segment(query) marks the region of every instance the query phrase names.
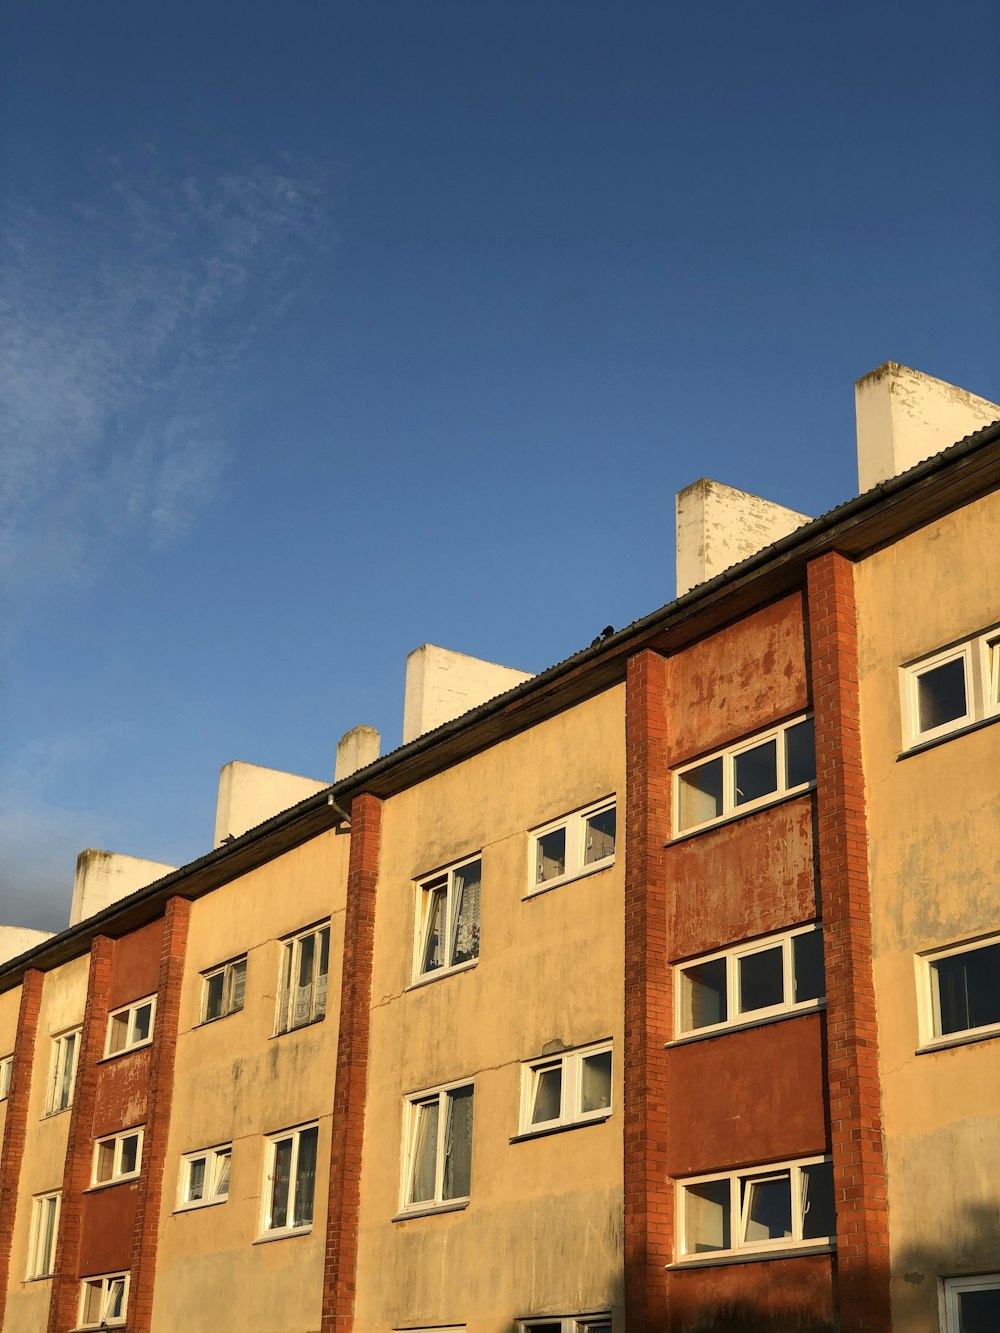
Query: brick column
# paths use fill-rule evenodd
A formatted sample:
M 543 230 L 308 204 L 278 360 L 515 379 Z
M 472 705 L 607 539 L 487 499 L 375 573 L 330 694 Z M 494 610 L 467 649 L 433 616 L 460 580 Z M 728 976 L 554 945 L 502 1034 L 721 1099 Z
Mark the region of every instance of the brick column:
M 6 1305 L 12 1237 L 17 1202 L 35 1054 L 37 1025 L 43 986 L 43 973 L 37 969 L 28 969 L 22 981 L 17 1029 L 0 1160 L 0 1327 L 3 1323 Z
M 366 792 L 354 798 L 351 807 L 351 834 L 335 1087 L 332 1121 L 332 1141 L 321 1325 L 321 1333 L 349 1333 L 353 1326 L 356 1285 L 360 1183 L 370 1022 L 370 1004 L 376 886 L 379 859 L 382 801 Z
M 837 1219 L 837 1295 L 842 1333 L 891 1329 L 888 1277 L 888 1237 L 875 1004 L 872 971 L 871 916 L 865 800 L 861 748 L 854 579 L 853 564 L 834 552 L 815 559 L 808 567 L 810 662 L 815 719 L 817 784 L 817 841 L 827 983 L 827 1075 Z
M 630 1333 L 649 1333 L 667 1327 L 667 1275 L 664 1269 L 673 1257 L 673 1186 L 667 1175 L 666 1053 L 663 1046 L 671 1037 L 672 998 L 666 939 L 667 867 L 664 844 L 670 837 L 670 775 L 667 762 L 666 659 L 648 649 L 629 659 L 626 680 L 626 732 L 627 782 L 625 812 L 625 1024 L 624 1059 L 624 1246 L 626 1322 Z
M 79 1263 L 83 1193 L 90 1186 L 93 1122 L 98 1075 L 97 1062 L 103 1058 L 107 1023 L 108 997 L 114 943 L 109 937 L 97 936 L 92 943 L 87 992 L 64 1169 L 60 1218 L 47 1329 L 49 1333 L 65 1333 L 76 1326 L 79 1306 Z
M 148 1108 L 142 1155 L 142 1174 L 139 1181 L 128 1302 L 128 1326 L 131 1333 L 148 1333 L 151 1323 L 165 1158 L 172 1103 L 175 1057 L 180 1014 L 180 1002 L 191 904 L 185 898 L 173 897 L 166 903 L 152 1047 Z

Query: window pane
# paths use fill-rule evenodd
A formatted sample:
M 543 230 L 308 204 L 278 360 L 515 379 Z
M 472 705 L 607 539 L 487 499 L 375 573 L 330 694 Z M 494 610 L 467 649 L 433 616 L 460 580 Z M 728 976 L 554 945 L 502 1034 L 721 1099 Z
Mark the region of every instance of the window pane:
M 316 940 L 314 935 L 306 935 L 298 941 L 298 974 L 297 983 L 300 989 L 311 988 L 313 973 Z
M 123 1050 L 127 1042 L 128 1020 L 128 1014 L 116 1015 L 111 1021 L 111 1030 L 109 1044 L 109 1052 L 113 1054 Z
M 565 827 L 540 836 L 537 840 L 536 883 L 541 883 L 561 876 L 565 873 L 566 863 L 566 834 Z
M 588 865 L 612 857 L 615 852 L 616 826 L 616 807 L 591 815 L 585 822 L 585 841 L 584 864 Z
M 208 978 L 206 984 L 205 1013 L 205 1022 L 221 1017 L 223 1010 L 223 1000 L 225 981 L 225 972 L 218 972 Z
M 452 964 L 460 964 L 478 957 L 480 932 L 479 920 L 480 914 L 481 862 L 475 861 L 454 872 L 453 879 L 454 911 L 454 935 L 452 949 Z
M 777 742 L 773 739 L 734 756 L 735 805 L 739 806 L 775 792 L 777 788 Z
M 682 973 L 682 1022 L 684 1032 L 726 1021 L 727 1017 L 726 972 L 726 959 L 721 958 L 684 969 Z
M 328 988 L 329 956 L 330 944 L 330 930 L 327 926 L 318 932 L 319 956 L 314 979 L 312 1009 L 312 1018 L 320 1018 L 325 1017 Z
M 959 1293 L 960 1326 L 959 1333 L 995 1333 L 1000 1327 L 1000 1287 Z
M 90 1282 L 85 1285 L 85 1293 L 83 1305 L 83 1323 L 98 1324 L 102 1317 L 103 1289 L 102 1281 Z
M 243 1009 L 245 996 L 246 960 L 244 959 L 232 965 L 230 972 L 230 989 L 229 1012 L 237 1012 Z
M 147 1003 L 138 1007 L 135 1011 L 135 1016 L 133 1042 L 137 1043 L 145 1041 L 149 1038 L 151 1030 L 152 1004 Z
M 318 1137 L 318 1128 L 303 1130 L 298 1137 L 299 1144 L 296 1171 L 293 1226 L 306 1225 L 312 1223 L 313 1215 Z
M 444 957 L 446 889 L 443 885 L 425 891 L 424 905 L 427 913 L 421 973 L 425 973 L 444 967 Z
M 964 657 L 959 657 L 918 675 L 917 686 L 919 728 L 923 733 L 966 716 L 967 707 Z
M 679 776 L 679 829 L 689 828 L 722 815 L 723 811 L 723 759 L 719 757 L 686 772 Z
M 590 1112 L 610 1107 L 611 1097 L 612 1051 L 605 1051 L 584 1058 L 582 1062 L 582 1112 Z
M 786 757 L 786 782 L 788 787 L 793 788 L 815 780 L 815 758 L 814 725 L 813 719 L 809 718 L 788 728 L 785 733 Z
M 55 1109 L 60 1110 L 66 1109 L 71 1104 L 72 1089 L 78 1034 L 72 1033 L 61 1039 L 60 1056 L 61 1074 Z
M 731 1249 L 730 1203 L 730 1183 L 727 1179 L 690 1186 L 685 1191 L 685 1253 L 701 1253 Z
M 535 1088 L 531 1119 L 531 1124 L 540 1124 L 559 1119 L 561 1111 L 562 1063 L 549 1068 L 535 1071 Z
M 292 1146 L 292 1139 L 285 1139 L 273 1144 L 273 1171 L 271 1192 L 270 1225 L 272 1229 L 284 1227 L 288 1224 L 288 1211 Z
M 739 1004 L 741 1012 L 748 1012 L 782 1004 L 784 999 L 783 968 L 783 950 L 780 945 L 744 956 L 736 960 L 739 971 Z
M 435 1098 L 430 1102 L 415 1107 L 416 1115 L 412 1170 L 412 1179 L 409 1202 L 424 1202 L 433 1201 L 435 1197 L 439 1109 L 439 1099 Z
M 937 980 L 940 1020 L 939 1036 L 1000 1022 L 1000 943 L 940 960 L 931 966 Z
M 187 1201 L 191 1202 L 200 1200 L 204 1198 L 205 1169 L 206 1163 L 203 1157 L 189 1162 L 188 1169 L 188 1184 Z
M 447 1110 L 443 1199 L 465 1198 L 470 1194 L 473 1115 L 473 1088 L 467 1087 L 446 1094 Z
M 96 1179 L 101 1182 L 111 1179 L 114 1167 L 114 1143 L 101 1143 L 98 1148 L 96 1172 Z
M 828 1162 L 806 1166 L 801 1169 L 802 1189 L 803 1239 L 821 1239 L 836 1235 L 833 1175 L 832 1164 Z
M 228 1196 L 231 1167 L 231 1152 L 217 1154 L 215 1165 L 215 1177 L 213 1185 L 213 1195 L 218 1196 Z
M 743 1223 L 743 1241 L 747 1243 L 792 1238 L 790 1177 L 787 1171 L 778 1176 L 747 1178 L 740 1180 Z
M 139 1137 L 136 1133 L 125 1137 L 121 1142 L 120 1174 L 129 1174 L 135 1171 L 137 1167 L 139 1143 Z
M 119 1318 L 123 1317 L 124 1309 L 125 1278 L 114 1278 L 108 1280 L 107 1294 L 103 1313 L 106 1319 Z
M 794 1001 L 798 1003 L 821 998 L 825 995 L 825 980 L 822 935 L 822 930 L 815 930 L 792 938 L 793 964 Z

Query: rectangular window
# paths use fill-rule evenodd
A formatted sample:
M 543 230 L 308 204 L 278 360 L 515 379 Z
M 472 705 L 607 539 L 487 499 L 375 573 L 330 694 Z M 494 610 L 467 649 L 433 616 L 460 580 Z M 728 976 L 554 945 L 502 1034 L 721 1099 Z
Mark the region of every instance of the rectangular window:
M 151 1043 L 156 1003 L 155 995 L 137 1001 L 114 1012 L 109 1017 L 105 1057 L 117 1055 Z
M 532 833 L 530 843 L 529 892 L 536 892 L 613 864 L 616 838 L 616 803 L 605 800 L 596 805 L 564 817 Z
M 129 1283 L 129 1275 L 126 1271 L 83 1279 L 81 1283 L 81 1295 L 78 1329 L 97 1329 L 124 1325 L 126 1314 Z
M 188 1154 L 182 1157 L 178 1204 L 179 1208 L 197 1207 L 226 1201 L 228 1197 L 231 1165 L 232 1145 L 228 1144 L 219 1147 Z
M 46 1099 L 45 1110 L 46 1115 L 58 1113 L 68 1108 L 72 1102 L 81 1038 L 81 1030 L 77 1029 L 53 1038 L 50 1076 Z
M 54 1270 L 55 1251 L 61 1200 L 61 1191 L 38 1196 L 33 1199 L 32 1209 L 27 1280 L 50 1277 Z
M 203 974 L 202 1009 L 202 1022 L 207 1023 L 243 1010 L 247 960 L 245 956 L 234 960 Z
M 707 1033 L 819 1007 L 826 995 L 821 926 L 812 925 L 742 945 L 676 966 L 676 1037 Z
M 417 924 L 414 965 L 414 981 L 473 963 L 479 956 L 480 932 L 480 908 L 482 865 L 479 857 L 457 865 L 418 884 L 417 889 Z
M 909 748 L 961 731 L 989 717 L 1000 714 L 1000 627 L 994 627 L 976 636 L 901 669 L 902 712 L 904 723 L 904 745 Z
M 9 1095 L 11 1084 L 13 1065 L 13 1054 L 0 1058 L 0 1101 L 5 1100 Z
M 472 1083 L 433 1090 L 408 1098 L 406 1102 L 403 1210 L 424 1210 L 468 1199 L 470 1195 L 474 1089 Z
M 92 1185 L 106 1184 L 136 1177 L 140 1171 L 143 1136 L 143 1128 L 139 1127 L 96 1141 L 94 1147 L 92 1178 Z
M 793 719 L 675 772 L 674 810 L 675 836 L 703 828 L 733 816 L 761 808 L 785 796 L 807 790 L 815 783 L 813 718 L 806 716 Z
M 306 1025 L 323 1018 L 326 1012 L 330 946 L 330 925 L 326 924 L 307 930 L 284 943 L 276 1032 L 280 1034 Z
M 263 1232 L 271 1234 L 309 1230 L 313 1219 L 317 1161 L 318 1127 L 314 1124 L 270 1136 L 267 1141 L 264 1199 Z
M 534 1333 L 611 1333 L 612 1323 L 610 1313 L 563 1317 L 557 1316 L 549 1316 L 541 1318 L 518 1320 L 516 1326 L 518 1333 L 526 1333 L 530 1330 Z
M 816 1158 L 702 1177 L 678 1182 L 680 1258 L 693 1258 L 711 1254 L 748 1254 L 764 1250 L 835 1244 L 836 1231 L 832 1166 L 830 1158 Z
M 995 1333 L 1000 1327 L 1000 1272 L 976 1276 L 945 1279 L 943 1283 L 943 1333 Z
M 917 958 L 918 974 L 921 978 L 921 1040 L 924 1045 L 947 1042 L 958 1037 L 999 1035 L 1000 1031 L 1000 936 L 992 936 L 924 954 Z
M 570 1051 L 524 1065 L 522 1070 L 520 1133 L 527 1134 L 608 1118 L 612 1108 L 612 1044 L 606 1043 Z

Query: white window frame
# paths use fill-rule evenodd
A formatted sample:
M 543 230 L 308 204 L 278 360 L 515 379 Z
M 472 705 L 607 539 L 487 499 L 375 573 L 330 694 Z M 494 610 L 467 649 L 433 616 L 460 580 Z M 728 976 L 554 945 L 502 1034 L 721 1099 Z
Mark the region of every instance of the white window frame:
M 211 1148 L 195 1151 L 182 1155 L 178 1187 L 177 1211 L 195 1209 L 228 1201 L 231 1175 L 232 1155 L 232 1144 L 228 1143 Z M 199 1199 L 190 1198 L 192 1165 L 203 1160 L 205 1164 L 204 1179 L 205 1194 Z M 221 1193 L 218 1188 L 220 1171 L 223 1160 L 228 1160 L 229 1170 L 226 1176 L 227 1189 Z
M 475 1093 L 475 1080 L 466 1078 L 408 1095 L 405 1099 L 403 1123 L 403 1155 L 400 1207 L 400 1214 L 412 1213 L 419 1214 L 462 1207 L 470 1200 L 471 1194 L 444 1199 L 444 1176 L 446 1164 L 445 1141 L 447 1123 L 446 1100 L 448 1094 L 468 1088 L 472 1089 L 474 1125 Z M 433 1200 L 409 1201 L 412 1192 L 417 1130 L 419 1121 L 418 1108 L 436 1097 L 439 1105 L 435 1165 L 435 1187 Z M 471 1188 L 471 1168 L 470 1164 L 470 1192 Z
M 916 954 L 915 958 L 918 998 L 918 1023 L 921 1049 L 926 1049 L 963 1043 L 1000 1035 L 1000 1022 L 944 1033 L 940 1032 L 940 1002 L 934 964 L 949 958 L 1000 944 L 1000 932 Z
M 900 680 L 904 749 L 912 749 L 942 738 L 965 731 L 980 722 L 1000 715 L 1000 626 L 993 626 L 968 639 L 900 667 Z M 924 674 L 961 659 L 964 668 L 966 708 L 964 715 L 922 731 L 919 716 L 919 680 Z
M 677 1263 L 714 1261 L 718 1259 L 748 1257 L 771 1251 L 829 1249 L 836 1246 L 836 1231 L 825 1237 L 802 1239 L 804 1215 L 802 1208 L 801 1172 L 804 1167 L 833 1162 L 830 1154 L 759 1165 L 683 1179 L 676 1182 L 677 1254 Z M 789 1238 L 757 1241 L 743 1241 L 746 1208 L 750 1198 L 740 1203 L 740 1181 L 746 1178 L 773 1179 L 789 1175 L 793 1235 Z M 731 1248 L 706 1251 L 687 1251 L 687 1191 L 691 1187 L 716 1181 L 729 1181 L 730 1221 Z
M 674 965 L 674 988 L 675 1040 L 691 1040 L 712 1035 L 726 1030 L 743 1028 L 783 1017 L 819 1009 L 826 1006 L 826 995 L 798 1002 L 794 1001 L 794 939 L 815 932 L 822 932 L 822 923 L 815 922 L 804 926 L 730 947 L 707 955 L 685 960 Z M 691 968 L 724 959 L 726 963 L 726 995 L 727 1019 L 714 1024 L 688 1028 L 683 1028 L 684 998 L 684 974 Z M 739 1010 L 739 962 L 744 958 L 773 949 L 781 945 L 784 998 L 780 1004 L 743 1012 Z
M 0 1058 L 0 1101 L 7 1099 L 9 1095 L 12 1081 L 14 1055 L 12 1054 Z
M 596 1326 L 612 1324 L 611 1312 L 570 1316 L 540 1316 L 517 1320 L 516 1325 L 517 1333 L 527 1333 L 531 1330 L 543 1326 L 559 1325 L 560 1333 L 587 1333 Z
M 804 722 L 813 720 L 813 712 L 806 711 L 769 728 L 681 766 L 673 771 L 672 798 L 673 837 L 683 837 L 770 806 L 786 798 L 813 790 L 816 785 L 815 776 L 807 782 L 789 786 L 787 780 L 787 747 L 783 739 L 788 731 Z M 720 759 L 722 763 L 723 775 L 722 812 L 697 823 L 681 826 L 681 782 L 684 775 Z M 745 803 L 736 804 L 735 761 L 741 755 L 764 745 L 775 740 L 776 760 L 776 789 Z
M 329 996 L 329 969 L 332 943 L 331 922 L 327 919 L 298 932 L 282 941 L 282 950 L 278 989 L 275 1028 L 275 1035 L 281 1035 L 308 1026 L 325 1018 Z M 303 1017 L 297 1016 L 301 1001 L 297 995 L 298 988 L 296 981 L 303 942 L 310 938 L 314 939 L 314 969 L 307 1004 Z M 324 936 L 326 936 L 327 972 L 321 974 L 319 970 Z
M 34 1196 L 32 1202 L 28 1262 L 26 1281 L 40 1280 L 52 1277 L 54 1270 L 61 1206 L 62 1190 L 57 1190 Z M 51 1229 L 47 1225 L 50 1213 L 52 1218 Z
M 131 1002 L 109 1013 L 107 1026 L 104 1058 L 113 1058 L 152 1044 L 155 1027 L 157 995 L 153 994 Z M 150 1005 L 149 1032 L 147 1037 L 136 1039 L 136 1018 L 139 1011 Z M 112 1036 L 115 1029 L 115 1023 L 124 1017 L 126 1028 L 125 1044 L 117 1049 L 112 1050 Z
M 415 921 L 412 978 L 412 984 L 422 984 L 473 967 L 478 963 L 481 938 L 477 939 L 476 954 L 467 960 L 448 963 L 438 968 L 424 969 L 424 963 L 429 945 L 429 930 L 432 920 L 432 910 L 435 893 L 444 887 L 446 896 L 445 916 L 449 958 L 452 953 L 455 933 L 458 890 L 456 884 L 456 875 L 467 867 L 478 862 L 480 866 L 480 896 L 482 889 L 482 853 L 478 852 L 415 882 Z
M 963 1293 L 986 1290 L 1000 1290 L 1000 1272 L 971 1276 L 946 1278 L 941 1280 L 939 1303 L 942 1333 L 962 1333 L 960 1298 Z
M 247 962 L 247 955 L 243 954 L 224 963 L 209 969 L 202 973 L 202 987 L 200 1013 L 200 1022 L 204 1024 L 218 1021 L 223 1018 L 242 1011 L 244 1006 Z M 219 1015 L 208 1016 L 208 1005 L 209 989 L 212 979 L 221 974 L 223 978 L 222 1006 Z M 242 970 L 242 991 L 239 996 L 239 1005 L 234 1004 L 235 980 L 240 967 Z
M 82 1279 L 80 1285 L 79 1315 L 76 1329 L 82 1330 L 120 1327 L 126 1324 L 130 1281 L 130 1274 L 127 1270 L 113 1273 L 91 1276 Z M 100 1286 L 101 1300 L 101 1318 L 96 1322 L 85 1322 L 85 1307 L 88 1289 Z M 121 1315 L 112 1317 L 108 1313 L 112 1296 L 113 1284 L 123 1280 Z
M 111 1135 L 106 1135 L 94 1141 L 92 1159 L 91 1188 L 101 1188 L 137 1178 L 141 1172 L 144 1141 L 144 1126 L 136 1126 Z M 129 1171 L 122 1171 L 121 1166 L 124 1142 L 134 1137 L 138 1137 L 135 1168 Z M 98 1165 L 100 1149 L 113 1144 L 113 1158 L 111 1175 L 104 1179 L 98 1179 Z
M 82 1028 L 77 1027 L 53 1037 L 45 1109 L 45 1116 L 58 1114 L 72 1106 L 82 1040 Z M 65 1084 L 67 1088 L 65 1100 L 62 1099 L 62 1090 Z M 69 1038 L 73 1039 L 71 1048 Z
M 614 1060 L 612 1039 L 533 1060 L 522 1065 L 519 1130 L 519 1136 L 532 1136 L 575 1125 L 605 1121 L 613 1112 Z M 608 1106 L 585 1112 L 581 1109 L 583 1063 L 586 1058 L 606 1053 L 612 1055 L 611 1086 L 611 1101 Z M 531 1116 L 539 1075 L 558 1066 L 562 1070 L 560 1113 L 556 1118 L 532 1124 Z
M 314 1223 L 317 1203 L 320 1155 L 318 1149 L 318 1120 L 282 1130 L 267 1136 L 265 1143 L 265 1166 L 261 1221 L 261 1237 L 271 1239 L 286 1236 L 305 1234 L 311 1231 Z M 275 1180 L 275 1166 L 277 1145 L 289 1139 L 293 1143 L 289 1169 L 289 1175 L 287 1211 L 289 1216 L 295 1216 L 297 1197 L 297 1176 L 301 1136 L 311 1130 L 317 1130 L 316 1174 L 312 1200 L 313 1217 L 309 1222 L 293 1225 L 273 1226 L 271 1222 L 273 1207 L 273 1192 Z
M 615 852 L 591 863 L 586 863 L 586 830 L 589 819 L 613 809 L 616 813 L 616 851 L 617 847 L 617 796 L 610 795 L 579 810 L 563 816 L 531 831 L 529 840 L 528 887 L 524 896 L 529 897 L 612 866 L 615 860 Z M 545 836 L 565 829 L 565 868 L 563 874 L 547 879 L 538 879 L 539 842 Z

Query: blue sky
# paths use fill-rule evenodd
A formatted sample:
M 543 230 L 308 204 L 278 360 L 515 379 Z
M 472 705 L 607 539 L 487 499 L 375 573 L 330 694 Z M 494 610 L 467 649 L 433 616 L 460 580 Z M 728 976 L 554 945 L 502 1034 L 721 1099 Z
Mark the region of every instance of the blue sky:
M 852 380 L 889 358 L 999 397 L 1000 19 L 992 0 L 906 6 L 551 0 L 125 4 L 8 0 L 0 43 L 0 167 L 3 591 L 0 921 L 56 929 L 65 925 L 76 851 L 91 845 L 180 865 L 210 849 L 218 768 L 232 758 L 329 778 L 338 736 L 360 721 L 380 727 L 385 751 L 400 742 L 404 656 L 425 640 L 536 671 L 673 598 L 673 493 L 704 474 L 815 515 L 855 493 Z

